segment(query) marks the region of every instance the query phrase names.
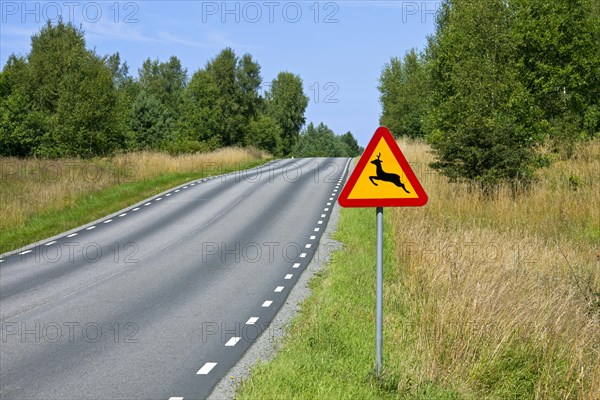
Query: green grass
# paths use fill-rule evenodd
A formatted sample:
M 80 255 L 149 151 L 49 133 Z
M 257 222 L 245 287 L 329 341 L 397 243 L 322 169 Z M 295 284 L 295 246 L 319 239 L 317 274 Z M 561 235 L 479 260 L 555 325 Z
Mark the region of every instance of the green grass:
M 344 243 L 344 249 L 333 254 L 330 264 L 310 282 L 313 293 L 303 306 L 301 313 L 291 326 L 282 347 L 271 362 L 260 364 L 253 369 L 251 377 L 242 384 L 238 393 L 238 399 L 389 399 L 403 398 L 424 399 L 464 399 L 455 391 L 434 382 L 421 383 L 414 385 L 411 381 L 413 362 L 407 338 L 407 349 L 386 347 L 386 339 L 399 329 L 393 325 L 402 323 L 405 310 L 401 300 L 384 295 L 384 366 L 382 377 L 378 380 L 374 375 L 375 349 L 375 209 L 343 209 L 336 238 Z M 400 279 L 398 262 L 394 257 L 393 247 L 394 239 L 391 223 L 387 221 L 384 231 L 384 273 L 386 283 Z
M 10 251 L 71 229 L 110 214 L 183 183 L 208 176 L 222 174 L 254 167 L 265 162 L 257 160 L 210 172 L 204 171 L 193 173 L 168 173 L 149 179 L 119 184 L 107 189 L 79 196 L 75 206 L 50 209 L 34 215 L 24 222 L 21 227 L 0 231 L 0 254 Z

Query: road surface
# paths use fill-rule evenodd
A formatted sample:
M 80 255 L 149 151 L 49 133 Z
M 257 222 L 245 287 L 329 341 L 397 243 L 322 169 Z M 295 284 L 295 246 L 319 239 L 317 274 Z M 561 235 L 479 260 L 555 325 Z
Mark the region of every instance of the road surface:
M 0 399 L 205 399 L 218 382 L 267 327 L 311 258 L 318 257 L 318 243 L 342 186 L 349 160 L 340 158 L 280 160 L 255 169 L 182 185 L 94 223 L 0 258 Z

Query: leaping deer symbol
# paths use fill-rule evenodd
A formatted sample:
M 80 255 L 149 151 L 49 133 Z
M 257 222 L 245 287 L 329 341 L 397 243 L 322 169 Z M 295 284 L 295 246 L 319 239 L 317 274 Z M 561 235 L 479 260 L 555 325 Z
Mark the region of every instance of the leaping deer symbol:
M 374 181 L 376 180 L 386 182 L 390 182 L 397 186 L 402 188 L 405 192 L 410 194 L 410 192 L 406 189 L 405 185 L 401 181 L 399 175 L 385 172 L 381 167 L 382 161 L 380 158 L 381 153 L 380 152 L 376 159 L 370 162 L 376 166 L 376 176 L 370 176 L 369 179 L 375 186 L 379 185 Z

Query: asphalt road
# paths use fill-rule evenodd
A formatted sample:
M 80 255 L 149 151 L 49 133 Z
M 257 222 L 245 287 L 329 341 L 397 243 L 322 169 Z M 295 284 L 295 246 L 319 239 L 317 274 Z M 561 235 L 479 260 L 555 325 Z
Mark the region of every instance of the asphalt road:
M 202 399 L 209 395 L 216 384 L 240 358 L 258 336 L 269 329 L 269 324 L 312 257 L 318 257 L 318 244 L 342 185 L 349 160 L 338 158 L 278 160 L 260 168 L 182 185 L 104 219 L 0 258 L 0 399 Z

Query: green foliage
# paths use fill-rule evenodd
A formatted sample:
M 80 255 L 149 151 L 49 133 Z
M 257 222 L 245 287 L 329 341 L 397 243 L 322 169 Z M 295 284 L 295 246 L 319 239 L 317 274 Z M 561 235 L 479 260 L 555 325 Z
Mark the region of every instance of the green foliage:
M 10 56 L 0 75 L 0 155 L 56 157 L 71 156 L 89 157 L 109 155 L 119 150 L 162 150 L 175 154 L 212 150 L 222 146 L 241 145 L 256 146 L 277 155 L 289 154 L 303 124 L 308 98 L 303 94 L 301 78 L 287 72 L 280 73 L 266 99 L 258 93 L 262 81 L 260 65 L 248 54 L 238 57 L 232 49 L 226 48 L 195 73 L 188 82 L 187 71 L 175 55 L 164 61 L 145 59 L 136 79 L 129 75 L 129 68 L 118 52 L 102 58 L 86 48 L 83 31 L 61 21 L 54 25 L 49 22 L 32 38 L 30 54 L 25 57 Z
M 413 48 L 402 60 L 394 57 L 390 62 L 384 66 L 380 79 L 380 83 L 378 88 L 381 93 L 380 99 L 383 112 L 379 124 L 387 126 L 395 136 L 424 137 L 423 119 L 427 110 L 427 85 L 426 66 L 422 56 L 418 55 Z
M 316 127 L 311 122 L 300 136 L 298 141 L 292 150 L 292 155 L 299 157 L 353 157 L 358 155 L 362 152 L 355 138 L 348 132 L 342 136 L 338 136 L 322 122 Z
M 556 151 L 567 157 L 571 156 L 577 142 L 595 136 L 600 129 L 600 45 L 600 28 L 597 2 L 590 0 L 549 0 L 542 3 L 534 0 L 445 0 L 438 13 L 435 34 L 428 38 L 428 44 L 422 56 L 413 51 L 406 54 L 402 60 L 394 58 L 383 68 L 379 87 L 383 109 L 381 123 L 387 125 L 397 135 L 426 136 L 437 154 L 437 162 L 433 165 L 452 179 L 470 179 L 485 185 L 493 185 L 504 180 L 528 180 L 535 169 L 546 163 L 536 152 L 537 145 L 550 141 Z
M 290 154 L 299 137 L 300 131 L 305 122 L 304 113 L 308 104 L 308 97 L 304 94 L 302 81 L 300 77 L 288 72 L 281 72 L 271 83 L 270 91 L 266 94 L 267 102 L 267 112 L 280 126 L 282 130 L 282 135 L 283 151 L 285 155 Z

